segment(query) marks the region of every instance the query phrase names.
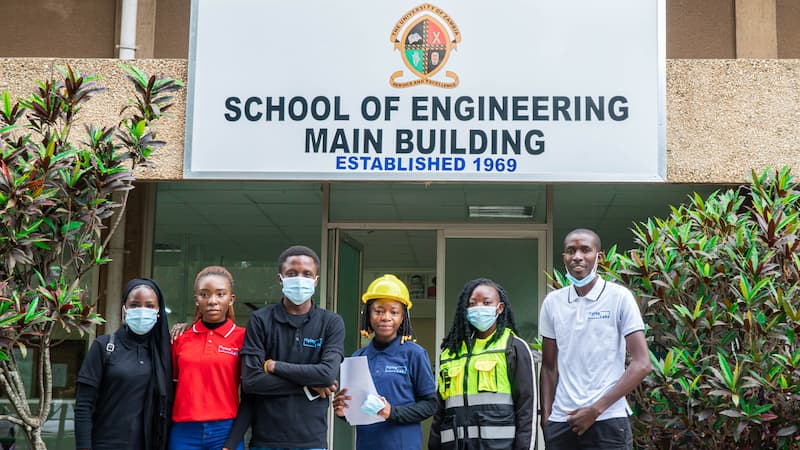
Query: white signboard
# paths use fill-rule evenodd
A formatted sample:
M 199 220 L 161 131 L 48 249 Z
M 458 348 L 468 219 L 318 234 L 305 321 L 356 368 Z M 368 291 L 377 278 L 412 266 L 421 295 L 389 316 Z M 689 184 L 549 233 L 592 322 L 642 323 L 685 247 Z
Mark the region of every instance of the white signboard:
M 329 0 L 193 0 L 185 178 L 434 181 L 661 181 L 665 175 L 665 93 L 664 0 L 507 0 L 492 2 L 473 0 L 442 0 L 433 4 L 411 1 Z

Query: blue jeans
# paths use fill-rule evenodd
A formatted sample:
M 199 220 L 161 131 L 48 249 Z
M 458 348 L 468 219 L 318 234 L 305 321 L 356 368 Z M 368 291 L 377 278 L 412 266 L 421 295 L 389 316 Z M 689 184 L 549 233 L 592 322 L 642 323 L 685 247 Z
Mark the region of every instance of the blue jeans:
M 172 424 L 169 446 L 169 450 L 218 450 L 222 449 L 228 436 L 234 419 L 228 419 L 226 420 L 200 422 L 176 422 Z M 241 441 L 236 450 L 243 450 L 244 447 Z

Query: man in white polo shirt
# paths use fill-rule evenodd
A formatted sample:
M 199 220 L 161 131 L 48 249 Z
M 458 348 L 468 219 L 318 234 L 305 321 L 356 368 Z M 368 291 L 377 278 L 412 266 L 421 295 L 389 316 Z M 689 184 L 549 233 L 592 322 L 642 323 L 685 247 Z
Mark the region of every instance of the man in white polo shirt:
M 597 262 L 603 255 L 599 236 L 589 229 L 575 229 L 565 236 L 563 257 L 568 277 L 572 284 L 552 292 L 544 300 L 540 316 L 539 328 L 542 335 L 542 362 L 540 374 L 540 395 L 542 407 L 542 425 L 547 450 L 601 449 L 605 450 L 632 449 L 632 436 L 628 418 L 630 411 L 625 396 L 633 390 L 652 369 L 644 333 L 644 326 L 636 300 L 627 288 L 596 276 Z M 626 350 L 631 353 L 631 363 L 625 368 Z

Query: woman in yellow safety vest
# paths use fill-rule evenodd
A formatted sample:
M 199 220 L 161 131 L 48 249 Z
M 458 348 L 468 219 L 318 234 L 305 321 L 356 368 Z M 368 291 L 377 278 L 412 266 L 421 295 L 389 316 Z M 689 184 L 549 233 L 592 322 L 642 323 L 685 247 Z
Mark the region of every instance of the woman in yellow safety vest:
M 515 321 L 509 300 L 503 288 L 490 279 L 480 278 L 467 283 L 461 293 L 451 329 L 441 344 L 440 369 L 438 384 L 439 407 L 433 419 L 429 439 L 428 450 L 470 450 L 474 449 L 505 450 L 533 449 L 536 443 L 536 384 L 530 348 L 526 342 L 517 336 Z

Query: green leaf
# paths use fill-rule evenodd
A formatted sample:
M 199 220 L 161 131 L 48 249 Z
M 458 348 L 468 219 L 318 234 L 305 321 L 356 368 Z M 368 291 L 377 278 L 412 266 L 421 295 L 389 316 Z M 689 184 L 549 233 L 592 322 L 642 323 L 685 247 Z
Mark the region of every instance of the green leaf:
M 40 248 L 46 250 L 52 250 L 51 246 L 46 243 L 42 241 L 34 241 L 33 244 L 35 246 L 38 248 Z
M 721 353 L 717 353 L 721 372 L 723 376 L 723 380 L 729 387 L 732 383 L 733 378 L 733 374 L 727 361 L 725 357 Z
M 145 130 L 147 125 L 145 120 L 141 120 L 137 122 L 135 126 L 132 130 L 135 131 L 134 134 L 137 138 L 139 138 L 144 135 Z
M 23 318 L 23 314 L 14 314 L 0 320 L 0 327 L 8 327 L 12 326 L 18 322 L 19 320 Z
M 24 320 L 25 323 L 29 323 L 35 316 L 37 312 L 39 298 L 38 296 L 33 298 L 33 299 L 28 306 L 27 312 L 26 312 Z
M 8 119 L 10 119 L 11 115 L 11 101 L 10 96 L 7 90 L 3 90 L 3 98 L 4 116 Z
M 666 376 L 667 375 L 672 375 L 673 371 L 673 352 L 671 349 L 667 354 L 664 360 L 663 366 L 663 370 Z
M 132 65 L 120 64 L 119 67 L 129 75 L 139 84 L 143 87 L 147 85 L 147 78 L 145 74 L 139 69 Z
M 72 221 L 62 226 L 61 233 L 65 235 L 71 232 L 79 229 L 83 225 L 82 222 L 76 221 Z

